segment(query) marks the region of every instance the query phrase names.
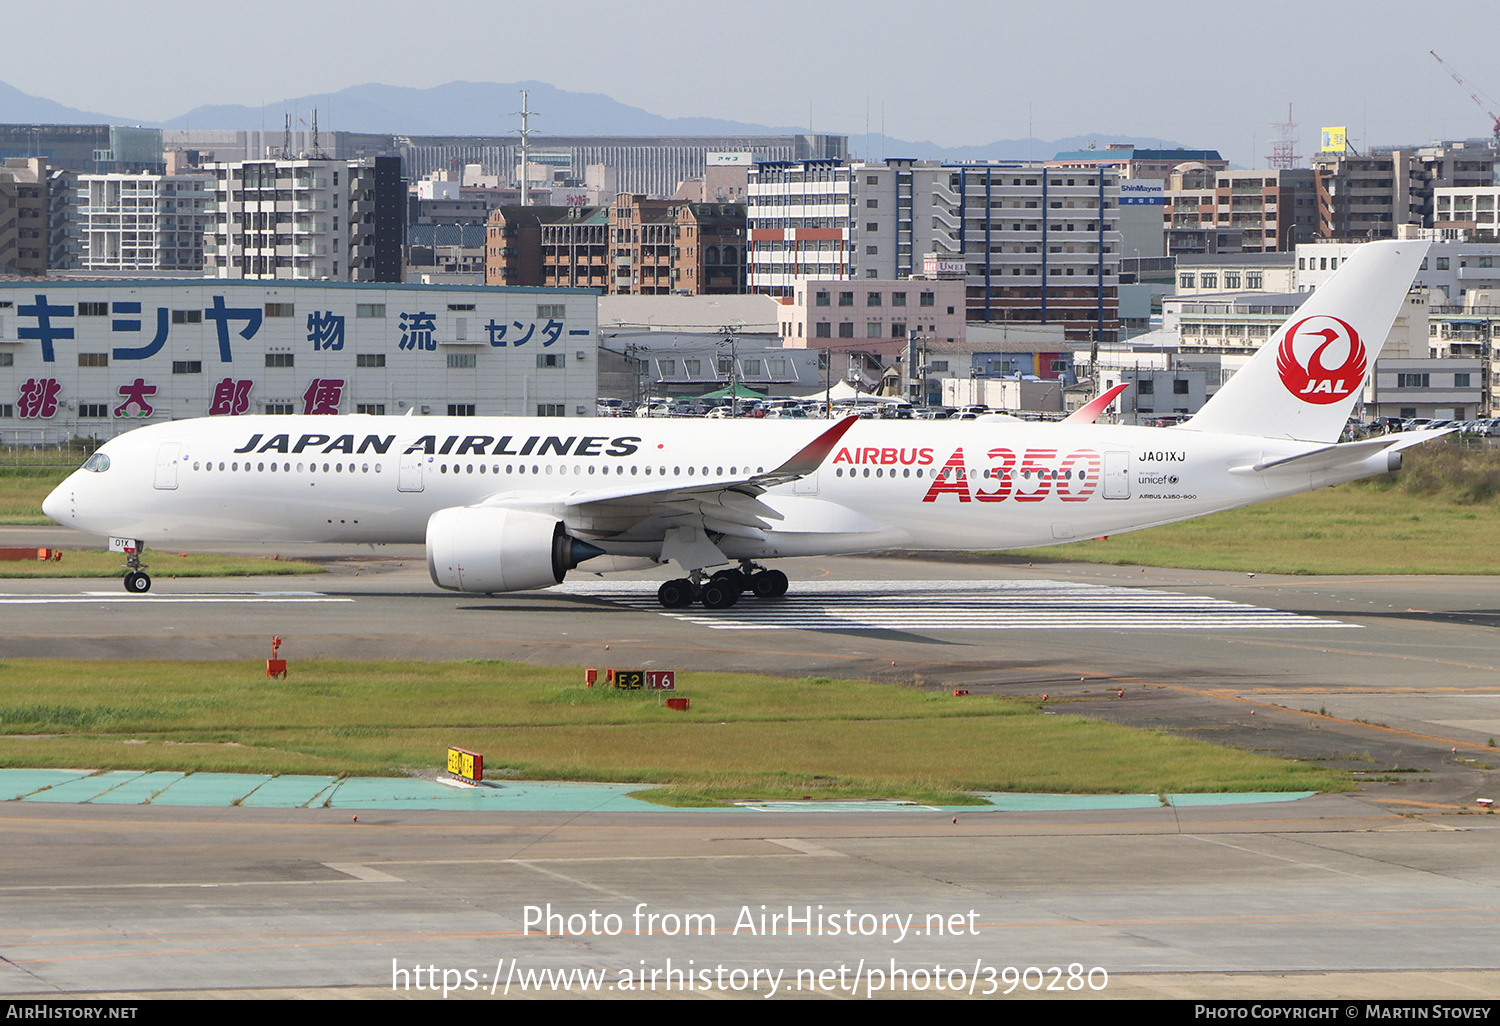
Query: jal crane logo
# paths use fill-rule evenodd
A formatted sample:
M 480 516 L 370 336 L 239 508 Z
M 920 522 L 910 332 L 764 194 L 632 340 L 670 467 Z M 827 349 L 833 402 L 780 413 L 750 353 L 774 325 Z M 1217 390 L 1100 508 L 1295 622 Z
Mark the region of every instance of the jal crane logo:
M 1302 401 L 1322 405 L 1333 404 L 1346 398 L 1362 386 L 1367 368 L 1366 350 L 1357 333 L 1347 322 L 1329 315 L 1314 315 L 1297 322 L 1288 329 L 1278 349 L 1277 368 L 1285 387 Z

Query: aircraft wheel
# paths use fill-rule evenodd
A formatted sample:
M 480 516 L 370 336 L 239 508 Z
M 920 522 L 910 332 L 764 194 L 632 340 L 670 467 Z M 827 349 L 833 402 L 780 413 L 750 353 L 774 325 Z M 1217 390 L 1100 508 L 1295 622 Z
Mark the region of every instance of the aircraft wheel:
M 739 591 L 732 582 L 716 578 L 709 581 L 702 590 L 701 599 L 705 608 L 712 609 L 726 609 L 731 607 L 738 601 Z
M 696 598 L 695 589 L 690 580 L 684 578 L 669 580 L 660 586 L 658 592 L 658 601 L 664 608 L 681 608 L 690 605 Z
M 785 595 L 789 586 L 789 581 L 785 574 L 778 570 L 767 570 L 754 575 L 751 580 L 751 587 L 757 597 L 766 598 L 779 597 Z
M 732 568 L 721 570 L 712 575 L 711 581 L 721 581 L 743 593 L 750 588 L 750 579 L 745 573 L 737 569 Z
M 141 594 L 148 592 L 151 586 L 151 581 L 149 575 L 140 571 L 133 571 L 126 574 L 124 578 L 124 587 L 130 593 Z

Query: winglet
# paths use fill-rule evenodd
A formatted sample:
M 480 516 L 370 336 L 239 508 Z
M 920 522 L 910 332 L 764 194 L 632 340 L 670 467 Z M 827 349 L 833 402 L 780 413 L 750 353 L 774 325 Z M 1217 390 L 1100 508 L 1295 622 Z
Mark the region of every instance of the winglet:
M 801 477 L 815 472 L 833 450 L 843 436 L 860 417 L 848 416 L 833 425 L 768 475 L 775 477 Z
M 1085 424 L 1092 423 L 1104 412 L 1119 395 L 1128 388 L 1128 383 L 1120 383 L 1089 402 L 1064 419 L 1061 423 Z

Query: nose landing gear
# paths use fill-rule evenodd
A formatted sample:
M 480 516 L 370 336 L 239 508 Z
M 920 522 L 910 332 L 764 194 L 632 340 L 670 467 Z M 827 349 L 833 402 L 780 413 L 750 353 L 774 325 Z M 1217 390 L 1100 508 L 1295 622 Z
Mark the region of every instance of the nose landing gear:
M 151 580 L 148 574 L 144 572 L 143 565 L 140 560 L 140 547 L 138 543 L 125 549 L 127 573 L 124 577 L 123 583 L 126 591 L 133 594 L 143 594 L 149 591 L 151 586 Z

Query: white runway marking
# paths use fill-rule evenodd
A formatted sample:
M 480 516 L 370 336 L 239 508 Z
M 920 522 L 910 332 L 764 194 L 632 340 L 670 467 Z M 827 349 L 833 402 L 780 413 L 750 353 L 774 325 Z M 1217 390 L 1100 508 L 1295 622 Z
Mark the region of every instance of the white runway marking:
M 73 604 L 93 604 L 123 602 L 142 603 L 295 603 L 318 602 L 353 602 L 351 598 L 330 596 L 314 592 L 181 593 L 150 593 L 138 595 L 114 591 L 100 591 L 58 595 L 35 595 L 0 593 L 0 605 Z
M 563 585 L 557 591 L 604 599 L 718 630 L 800 629 L 805 630 L 1018 630 L 1054 629 L 1173 630 L 1357 628 L 1361 625 L 1208 597 L 1146 589 L 1045 581 L 942 581 L 794 582 L 786 598 L 765 600 L 746 593 L 732 609 L 715 611 L 697 605 L 678 610 L 664 610 L 655 599 L 656 584 L 643 582 L 609 582 Z

